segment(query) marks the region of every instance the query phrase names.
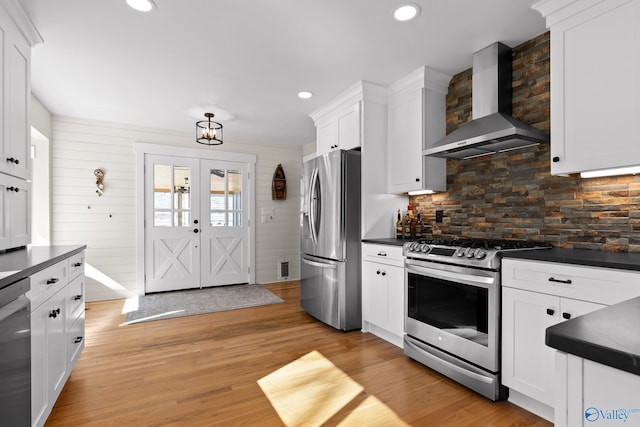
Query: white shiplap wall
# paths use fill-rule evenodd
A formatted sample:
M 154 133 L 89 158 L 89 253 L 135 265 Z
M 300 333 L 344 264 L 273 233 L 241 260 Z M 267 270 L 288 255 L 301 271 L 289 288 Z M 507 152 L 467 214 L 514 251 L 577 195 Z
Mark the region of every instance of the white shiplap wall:
M 135 231 L 136 199 L 136 177 L 134 143 L 141 142 L 198 148 L 191 133 L 181 133 L 127 125 L 74 118 L 54 116 L 52 122 L 51 161 L 51 229 L 52 245 L 87 244 L 86 298 L 91 301 L 128 297 L 136 293 L 136 235 Z M 260 283 L 277 282 L 277 261 L 282 258 L 290 261 L 290 279 L 299 279 L 299 203 L 302 148 L 297 146 L 260 144 L 247 142 L 231 142 L 227 140 L 224 145 L 210 149 L 257 155 L 255 183 L 256 265 L 256 281 Z M 277 164 L 281 162 L 287 178 L 287 201 L 273 201 L 271 197 L 271 181 Z M 105 191 L 102 197 L 97 197 L 93 170 L 99 167 L 105 171 L 104 183 Z M 273 208 L 276 215 L 265 223 L 261 222 L 261 208 Z

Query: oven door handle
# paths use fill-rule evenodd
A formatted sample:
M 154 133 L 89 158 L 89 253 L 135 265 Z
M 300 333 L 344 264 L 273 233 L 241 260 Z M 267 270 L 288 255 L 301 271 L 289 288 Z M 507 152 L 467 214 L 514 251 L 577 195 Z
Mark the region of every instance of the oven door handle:
M 413 273 L 449 281 L 457 280 L 463 283 L 476 284 L 483 284 L 489 286 L 495 283 L 495 277 L 486 277 L 449 271 L 444 273 L 440 270 L 419 266 L 412 264 L 404 264 L 408 272 Z
M 492 383 L 493 379 L 468 370 L 458 366 L 444 359 L 438 357 L 421 348 L 413 343 L 409 341 L 405 340 L 403 345 L 408 346 L 421 353 L 423 357 L 431 358 L 439 364 L 443 364 L 444 365 L 451 370 L 468 377 L 470 377 L 477 381 L 488 384 Z

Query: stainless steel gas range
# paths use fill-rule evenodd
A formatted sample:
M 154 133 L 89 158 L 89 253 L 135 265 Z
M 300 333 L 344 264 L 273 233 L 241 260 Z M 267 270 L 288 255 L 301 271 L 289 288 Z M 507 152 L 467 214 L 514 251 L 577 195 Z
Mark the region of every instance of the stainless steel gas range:
M 501 384 L 500 375 L 500 268 L 501 252 L 549 248 L 549 245 L 523 241 L 464 239 L 445 240 L 437 239 L 422 239 L 415 242 L 405 243 L 403 249 L 405 260 L 405 326 L 404 353 L 411 358 L 437 371 L 495 401 L 507 398 L 507 389 Z

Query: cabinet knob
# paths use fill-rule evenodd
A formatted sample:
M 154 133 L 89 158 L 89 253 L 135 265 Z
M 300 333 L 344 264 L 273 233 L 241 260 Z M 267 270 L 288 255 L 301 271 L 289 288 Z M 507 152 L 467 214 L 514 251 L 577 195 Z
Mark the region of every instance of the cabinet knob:
M 420 178 L 416 178 L 415 180 L 416 182 L 420 182 Z
M 199 222 L 197 219 L 193 221 L 194 224 L 198 224 Z
M 73 266 L 74 267 L 79 267 L 83 264 L 79 262 L 78 263 L 74 263 Z
M 197 228 L 192 231 L 197 234 L 199 232 L 199 228 L 198 230 Z
M 567 312 L 563 312 L 562 315 L 563 318 L 567 320 L 571 319 L 571 314 Z
M 560 158 L 558 156 L 554 156 L 552 159 L 553 162 L 556 163 L 560 161 Z
M 58 282 L 59 280 L 59 278 L 51 278 L 46 281 L 47 286 L 48 285 L 50 284 L 54 284 Z
M 83 338 L 82 336 L 79 336 L 75 338 L 74 343 L 77 343 L 75 344 L 82 342 Z
M 58 308 L 53 310 L 49 313 L 49 317 L 52 318 L 57 318 L 57 317 L 60 313 L 60 308 Z
M 15 163 L 16 161 L 16 159 L 12 157 L 8 157 L 10 158 L 6 158 L 6 161 L 10 163 Z
M 73 300 L 80 300 L 82 299 L 82 295 L 75 295 L 73 298 Z
M 546 312 L 549 316 L 553 316 L 555 314 L 555 310 L 551 308 L 548 308 L 547 307 Z
M 387 255 L 384 251 L 380 251 L 376 254 L 379 256 L 387 256 Z
M 386 271 L 382 271 L 381 275 L 384 276 L 386 276 Z
M 9 187 L 8 186 L 6 190 L 9 191 L 13 191 L 14 189 L 14 187 L 12 186 Z
M 381 273 L 380 269 L 379 271 L 378 269 L 376 272 L 377 275 L 380 275 Z

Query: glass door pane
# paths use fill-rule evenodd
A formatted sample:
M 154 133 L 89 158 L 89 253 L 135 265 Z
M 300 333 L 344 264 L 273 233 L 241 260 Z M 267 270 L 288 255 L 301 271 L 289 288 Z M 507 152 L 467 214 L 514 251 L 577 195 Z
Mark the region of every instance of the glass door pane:
M 191 195 L 191 168 L 186 166 L 154 164 L 153 179 L 153 194 L 154 226 L 163 227 L 185 227 L 190 226 L 192 206 Z
M 210 192 L 209 196 L 210 202 L 210 225 L 214 227 L 220 226 L 237 227 L 242 226 L 242 183 L 243 179 L 242 175 L 242 171 L 238 171 L 225 169 L 210 169 Z

